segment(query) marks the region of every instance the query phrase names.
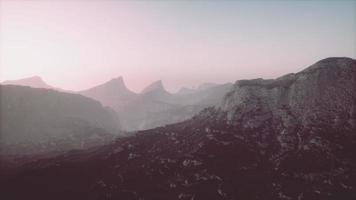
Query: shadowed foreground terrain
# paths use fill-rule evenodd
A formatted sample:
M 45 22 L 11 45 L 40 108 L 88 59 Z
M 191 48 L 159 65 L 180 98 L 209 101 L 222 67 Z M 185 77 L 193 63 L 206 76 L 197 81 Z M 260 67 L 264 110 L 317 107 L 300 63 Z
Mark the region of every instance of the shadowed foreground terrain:
M 112 144 L 84 151 L 74 151 L 57 157 L 34 162 L 22 167 L 17 173 L 1 177 L 0 193 L 3 199 L 148 199 L 154 200 L 179 199 L 199 200 L 212 199 L 318 199 L 322 200 L 333 199 L 356 199 L 356 106 L 356 61 L 348 58 L 326 58 L 298 73 L 288 75 L 272 80 L 238 80 L 219 106 L 206 109 L 192 119 L 176 124 L 139 132 L 133 136 L 119 139 Z

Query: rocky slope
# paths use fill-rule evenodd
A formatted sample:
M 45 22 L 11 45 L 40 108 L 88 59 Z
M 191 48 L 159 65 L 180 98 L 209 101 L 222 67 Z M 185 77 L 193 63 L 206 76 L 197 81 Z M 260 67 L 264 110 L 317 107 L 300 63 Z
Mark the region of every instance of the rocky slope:
M 356 198 L 356 159 L 353 154 L 356 150 L 356 61 L 349 58 L 329 58 L 320 61 L 299 73 L 287 75 L 274 80 L 244 80 L 236 82 L 219 107 L 206 109 L 190 120 L 159 128 L 139 132 L 134 136 L 119 139 L 113 144 L 87 151 L 74 152 L 54 158 L 32 163 L 24 167 L 20 173 L 2 178 L 0 192 L 8 199 L 22 199 L 26 198 L 47 199 L 193 199 L 272 199 L 294 199 L 298 200 L 321 199 L 337 199 L 350 200 Z

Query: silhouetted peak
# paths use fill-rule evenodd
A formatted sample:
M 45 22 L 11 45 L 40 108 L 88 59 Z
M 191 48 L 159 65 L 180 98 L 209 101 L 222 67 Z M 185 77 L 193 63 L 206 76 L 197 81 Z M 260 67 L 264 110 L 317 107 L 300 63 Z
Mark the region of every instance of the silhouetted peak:
M 144 94 L 149 93 L 155 91 L 168 92 L 165 89 L 161 80 L 157 80 L 159 81 L 156 81 L 152 83 L 144 89 L 141 93 Z
M 33 77 L 22 78 L 24 79 L 12 80 L 8 80 L 3 82 L 2 84 L 7 85 L 14 85 L 27 86 L 37 88 L 53 88 L 46 83 L 43 80 L 40 76 L 31 76 Z
M 108 81 L 101 85 L 99 86 L 101 87 L 105 87 L 110 88 L 114 90 L 128 90 L 125 84 L 122 76 L 118 76 L 120 77 L 114 78 Z
M 120 77 L 114 78 L 104 83 L 86 90 L 82 91 L 83 94 L 86 95 L 91 94 L 88 96 L 95 99 L 97 99 L 92 96 L 94 92 L 95 93 L 100 92 L 97 94 L 105 93 L 105 95 L 111 95 L 118 92 L 130 93 L 135 94 L 129 90 L 126 86 L 125 84 L 122 76 L 118 76 Z
M 42 78 L 39 76 L 33 76 L 26 79 L 29 79 L 27 80 L 39 81 L 44 82 Z
M 122 76 L 118 76 L 120 77 L 113 78 L 108 82 L 112 83 L 119 84 L 124 84 L 124 81 Z

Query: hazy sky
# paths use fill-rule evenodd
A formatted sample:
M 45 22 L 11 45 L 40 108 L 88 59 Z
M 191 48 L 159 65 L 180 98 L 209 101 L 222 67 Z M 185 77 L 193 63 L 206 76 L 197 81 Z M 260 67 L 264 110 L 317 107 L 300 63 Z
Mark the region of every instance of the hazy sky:
M 204 82 L 225 82 L 258 77 L 272 78 L 291 72 L 296 72 L 322 58 L 333 56 L 341 56 L 356 57 L 356 1 L 325 0 L 319 1 L 213 1 L 162 1 L 66 0 L 35 0 L 31 1 L 7 0 L 0 0 L 0 80 L 17 79 L 39 74 L 49 84 L 66 89 L 77 90 L 88 88 L 118 76 L 123 76 L 128 87 L 135 91 L 139 91 L 150 82 L 161 79 L 169 90 L 174 91 L 183 86 L 195 86 Z

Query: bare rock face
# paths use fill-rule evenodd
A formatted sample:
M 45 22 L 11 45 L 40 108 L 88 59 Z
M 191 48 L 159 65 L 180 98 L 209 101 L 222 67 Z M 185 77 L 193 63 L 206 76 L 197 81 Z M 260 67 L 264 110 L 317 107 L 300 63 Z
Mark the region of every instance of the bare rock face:
M 307 125 L 312 117 L 328 117 L 345 114 L 350 111 L 350 106 L 355 103 L 356 93 L 355 94 L 356 82 L 356 64 L 353 59 L 343 58 L 329 58 L 324 60 L 320 61 L 299 73 L 295 74 L 289 74 L 274 80 L 265 80 L 261 79 L 237 81 L 231 92 L 226 96 L 221 108 L 228 113 L 230 119 L 233 120 L 232 116 L 238 117 L 240 115 L 239 110 L 252 109 L 247 107 L 250 105 L 260 109 L 266 109 L 272 112 L 277 112 L 282 109 L 286 109 L 290 110 L 292 114 L 297 115 L 303 126 Z
M 293 134 L 295 138 L 301 133 L 308 131 L 313 126 L 330 126 L 334 128 L 343 128 L 349 130 L 355 128 L 353 116 L 356 99 L 356 64 L 355 60 L 348 58 L 328 58 L 318 62 L 304 70 L 295 74 L 289 74 L 274 80 L 265 80 L 261 79 L 237 81 L 232 90 L 226 96 L 221 106 L 221 110 L 227 113 L 227 119 L 230 124 L 247 128 L 257 128 L 261 126 L 269 119 L 274 130 L 280 133 L 281 137 L 284 135 Z

